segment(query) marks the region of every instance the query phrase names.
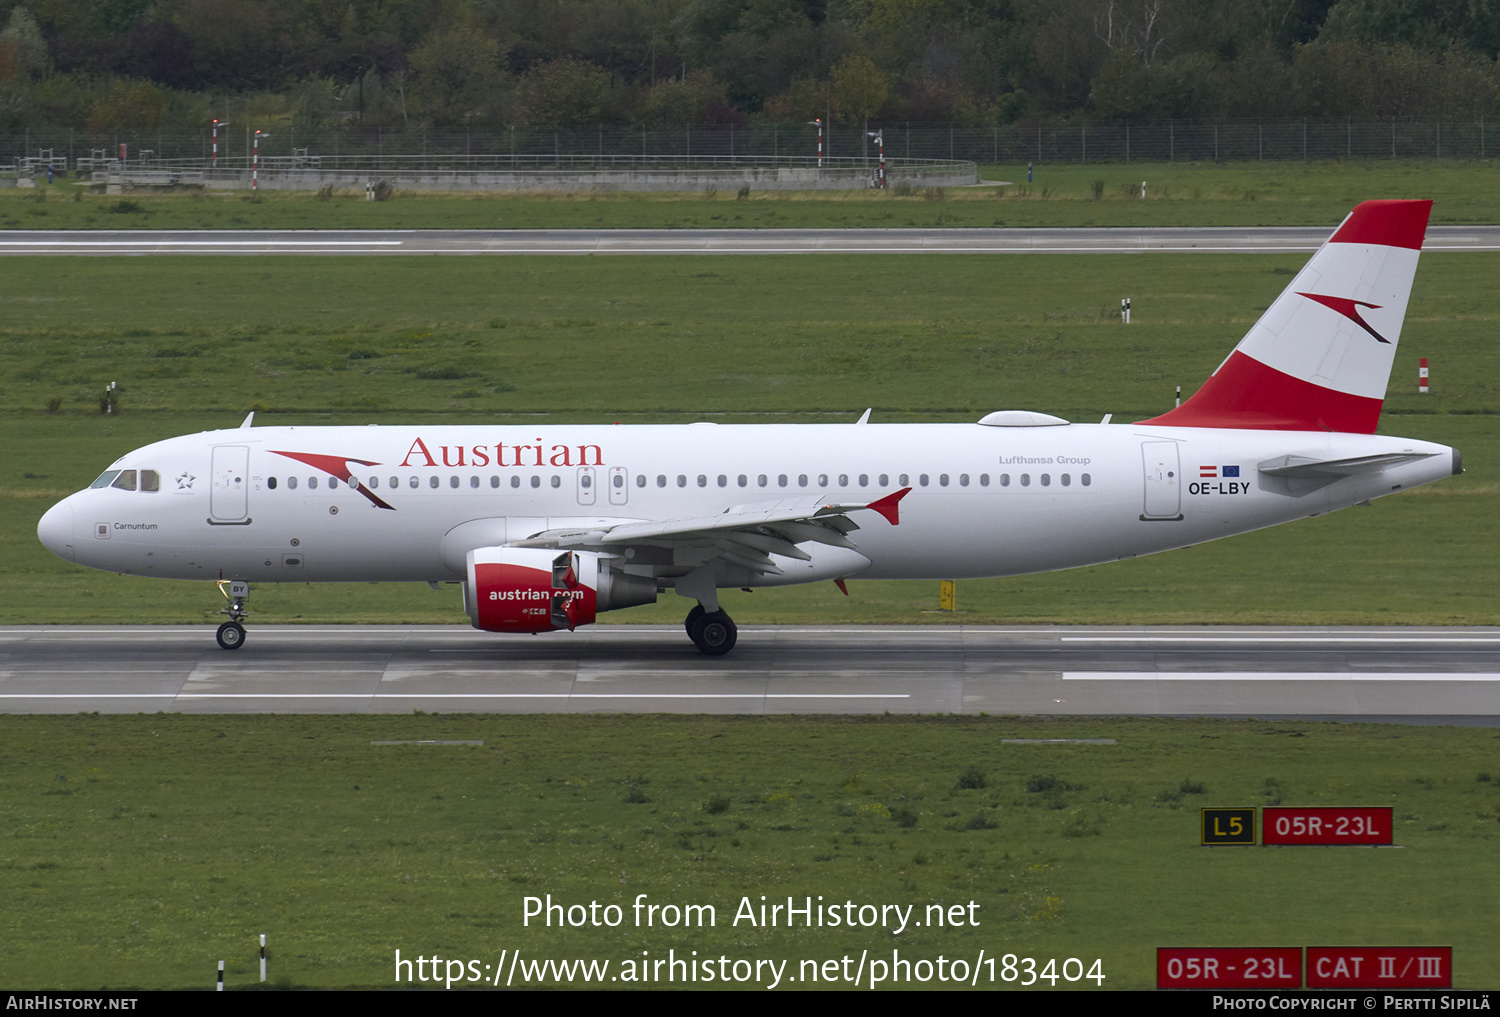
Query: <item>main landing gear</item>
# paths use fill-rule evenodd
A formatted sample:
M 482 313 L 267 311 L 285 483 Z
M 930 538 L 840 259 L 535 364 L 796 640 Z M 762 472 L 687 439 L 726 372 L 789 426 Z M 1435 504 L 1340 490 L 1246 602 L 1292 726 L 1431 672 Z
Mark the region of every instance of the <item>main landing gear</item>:
M 694 607 L 688 614 L 684 624 L 688 636 L 703 654 L 713 656 L 725 655 L 733 649 L 737 639 L 737 627 L 727 613 L 721 610 L 709 612 L 700 604 Z
M 230 619 L 219 626 L 216 636 L 218 644 L 225 650 L 237 650 L 242 646 L 246 637 L 246 630 L 242 623 L 248 613 L 244 606 L 244 600 L 249 596 L 248 582 L 219 580 L 217 584 L 221 592 L 229 602 L 219 613 L 228 615 Z

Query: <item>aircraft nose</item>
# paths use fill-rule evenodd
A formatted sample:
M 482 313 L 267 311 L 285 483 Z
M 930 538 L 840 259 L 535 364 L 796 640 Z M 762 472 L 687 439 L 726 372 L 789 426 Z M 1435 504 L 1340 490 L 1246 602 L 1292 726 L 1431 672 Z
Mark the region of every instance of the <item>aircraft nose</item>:
M 74 509 L 66 500 L 54 506 L 45 513 L 38 524 L 37 530 L 40 541 L 52 553 L 67 560 L 73 560 L 75 553 Z

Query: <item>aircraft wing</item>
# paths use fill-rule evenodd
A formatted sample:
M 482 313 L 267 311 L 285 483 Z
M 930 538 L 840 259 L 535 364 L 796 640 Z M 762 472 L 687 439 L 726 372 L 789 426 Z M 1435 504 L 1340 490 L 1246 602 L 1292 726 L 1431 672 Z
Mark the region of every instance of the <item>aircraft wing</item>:
M 656 521 L 629 522 L 607 527 L 547 530 L 510 543 L 514 546 L 607 552 L 618 551 L 629 545 L 668 548 L 696 546 L 701 560 L 720 558 L 762 574 L 781 574 L 782 570 L 769 557 L 773 554 L 805 561 L 812 557 L 796 545 L 811 542 L 852 549 L 857 546 L 847 535 L 860 527 L 849 514 L 872 509 L 893 525 L 899 524 L 899 502 L 911 489 L 905 488 L 870 503 L 830 502 L 815 498 L 797 498 L 732 506 L 715 515 Z

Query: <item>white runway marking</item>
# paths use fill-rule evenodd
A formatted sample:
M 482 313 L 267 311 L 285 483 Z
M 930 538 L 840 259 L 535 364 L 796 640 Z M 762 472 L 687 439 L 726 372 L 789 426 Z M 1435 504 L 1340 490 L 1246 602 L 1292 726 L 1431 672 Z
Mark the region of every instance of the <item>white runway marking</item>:
M 1463 673 L 1309 672 L 1065 672 L 1061 675 L 1065 681 L 1160 681 L 1311 682 L 1493 682 L 1500 681 L 1500 674 Z
M 1332 634 L 1313 636 L 1253 636 L 1226 634 L 1213 636 L 1152 636 L 1138 635 L 1100 636 L 1062 636 L 1061 641 L 1070 642 L 1225 643 L 1346 643 L 1369 644 L 1410 643 L 1485 643 L 1500 642 L 1500 636 L 1474 636 L 1456 635 L 1448 636 L 1384 634 L 1378 635 L 1344 635 Z
M 680 693 L 325 693 L 221 693 L 184 691 L 149 693 L 0 693 L 0 700 L 59 699 L 139 699 L 143 698 L 252 700 L 423 699 L 569 700 L 574 699 L 683 700 L 869 700 L 902 700 L 911 698 L 909 694 L 863 694 L 853 693 L 803 694 L 750 693 L 706 694 Z
M 180 247 L 362 247 L 401 246 L 404 241 L 396 240 L 147 240 L 10 240 L 0 238 L 0 247 L 158 247 L 165 245 Z

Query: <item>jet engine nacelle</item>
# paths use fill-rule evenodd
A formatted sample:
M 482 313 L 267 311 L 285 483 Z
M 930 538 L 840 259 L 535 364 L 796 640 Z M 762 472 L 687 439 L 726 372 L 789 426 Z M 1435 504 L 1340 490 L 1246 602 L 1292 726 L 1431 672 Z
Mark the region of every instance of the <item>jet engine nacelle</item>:
M 464 591 L 465 609 L 474 627 L 488 631 L 533 633 L 575 628 L 595 621 L 598 612 L 652 602 L 657 598 L 655 580 L 611 571 L 600 555 L 584 552 L 505 547 L 484 547 L 468 552 Z

